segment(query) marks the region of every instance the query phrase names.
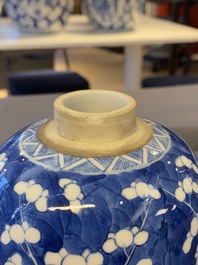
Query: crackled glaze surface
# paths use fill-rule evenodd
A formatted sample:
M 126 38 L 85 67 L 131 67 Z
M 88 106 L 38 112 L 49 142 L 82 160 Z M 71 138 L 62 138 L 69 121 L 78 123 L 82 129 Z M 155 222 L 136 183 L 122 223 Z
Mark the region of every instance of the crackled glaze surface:
M 5 0 L 5 6 L 8 14 L 12 19 L 19 27 L 22 31 L 39 32 L 54 32 L 62 30 L 64 27 L 68 17 L 72 9 L 74 1 L 72 0 L 55 0 L 51 1 L 47 0 Z
M 195 159 L 187 145 L 176 135 L 160 125 L 149 121 L 154 131 L 154 139 L 144 147 L 130 154 L 114 158 L 83 158 L 57 154 L 37 142 L 36 129 L 43 121 L 41 121 L 23 130 L 11 138 L 0 150 L 0 258 L 1 264 L 28 265 L 151 265 L 194 265 L 198 264 L 198 206 L 197 202 L 198 188 L 198 169 Z
M 90 21 L 96 29 L 109 30 L 129 30 L 133 29 L 134 25 L 133 17 L 132 12 L 132 4 L 133 0 L 102 0 L 98 1 L 94 0 L 82 0 L 82 9 L 85 14 L 89 17 Z

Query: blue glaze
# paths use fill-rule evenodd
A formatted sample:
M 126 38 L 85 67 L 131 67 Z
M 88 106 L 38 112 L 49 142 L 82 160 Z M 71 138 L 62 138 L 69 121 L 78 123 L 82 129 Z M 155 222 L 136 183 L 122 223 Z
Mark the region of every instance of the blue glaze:
M 132 12 L 133 6 L 133 1 L 131 0 L 99 0 L 101 1 L 93 0 L 82 0 L 82 8 L 83 12 L 87 15 L 91 23 L 96 29 L 101 30 L 115 31 L 124 30 L 132 30 L 134 27 L 134 22 Z
M 54 32 L 58 31 L 63 30 L 66 24 L 67 19 L 72 10 L 74 1 L 72 0 L 57 0 L 53 1 L 49 0 L 5 0 L 5 6 L 6 10 L 11 19 L 15 22 L 21 31 L 30 32 Z
M 70 264 L 75 265 L 183 265 L 197 265 L 198 223 L 198 206 L 197 202 L 198 186 L 197 176 L 198 172 L 197 163 L 190 149 L 177 135 L 160 125 L 149 121 L 154 131 L 154 138 L 145 147 L 130 154 L 112 158 L 84 158 L 58 154 L 39 143 L 36 134 L 37 128 L 45 121 L 41 121 L 28 127 L 15 135 L 0 148 L 0 258 L 1 264 L 32 265 Z M 67 263 L 72 260 L 78 263 Z M 56 263 L 52 261 L 56 256 Z M 19 231 L 16 236 L 15 231 Z M 110 166 L 113 162 L 114 167 Z

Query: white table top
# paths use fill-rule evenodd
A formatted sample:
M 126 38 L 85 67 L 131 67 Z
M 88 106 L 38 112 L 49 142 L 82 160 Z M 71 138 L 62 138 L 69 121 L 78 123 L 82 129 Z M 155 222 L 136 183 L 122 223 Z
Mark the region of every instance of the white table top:
M 193 85 L 189 86 L 182 86 L 166 88 L 150 89 L 144 89 L 132 92 L 132 96 L 137 100 L 137 115 L 158 122 L 173 130 L 178 134 L 190 145 L 193 150 L 198 150 L 198 106 L 197 102 L 198 96 L 198 85 Z M 48 94 L 50 95 L 18 96 L 14 96 L 4 99 L 0 99 L 0 145 L 4 142 L 11 136 L 22 128 L 32 123 L 53 115 L 53 101 L 59 94 Z
M 86 16 L 80 15 L 74 15 L 70 16 L 66 30 L 60 33 L 46 34 L 27 34 L 21 33 L 9 19 L 1 18 L 0 21 L 0 51 L 12 50 L 47 49 L 85 47 L 119 46 L 142 45 L 154 44 L 177 43 L 189 43 L 198 41 L 198 30 L 194 28 L 189 27 L 179 24 L 138 14 L 138 17 L 135 30 L 127 32 L 107 33 L 95 32 L 89 23 Z

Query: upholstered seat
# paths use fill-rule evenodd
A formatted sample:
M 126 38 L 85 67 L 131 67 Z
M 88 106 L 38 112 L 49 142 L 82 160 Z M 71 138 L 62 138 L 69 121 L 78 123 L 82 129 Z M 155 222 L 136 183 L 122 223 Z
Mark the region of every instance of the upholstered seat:
M 190 84 L 198 84 L 198 77 L 196 76 L 189 76 L 185 75 L 187 76 L 171 76 L 155 77 L 145 78 L 142 82 L 142 87 L 145 88 L 155 88 L 172 86 L 176 86 Z
M 89 89 L 89 82 L 83 77 L 76 72 L 66 71 L 42 70 L 36 70 L 32 71 L 26 71 L 14 73 L 8 75 L 8 84 L 9 90 L 11 95 L 20 95 L 48 93 L 69 92 L 77 90 L 85 89 Z

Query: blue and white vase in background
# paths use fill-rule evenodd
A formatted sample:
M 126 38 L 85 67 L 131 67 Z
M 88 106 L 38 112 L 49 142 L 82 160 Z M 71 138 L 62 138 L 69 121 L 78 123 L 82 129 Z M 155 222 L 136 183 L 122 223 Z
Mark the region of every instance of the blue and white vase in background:
M 187 144 L 175 134 L 161 125 L 154 122 L 137 118 L 135 114 L 136 104 L 134 99 L 121 93 L 110 91 L 85 90 L 64 95 L 56 99 L 54 106 L 54 119 L 40 121 L 31 125 L 17 133 L 0 148 L 0 264 L 5 265 L 160 265 L 198 265 L 198 167 L 196 159 Z
M 67 22 L 68 17 L 73 10 L 74 0 L 6 0 L 4 2 L 6 11 L 9 17 L 14 21 L 21 31 L 28 32 L 55 32 L 60 31 L 64 29 Z
M 133 1 L 135 0 L 82 0 L 82 11 L 87 15 L 89 19 L 91 24 L 93 25 L 95 29 L 100 30 L 114 31 L 127 30 L 131 30 L 134 28 L 133 9 Z

